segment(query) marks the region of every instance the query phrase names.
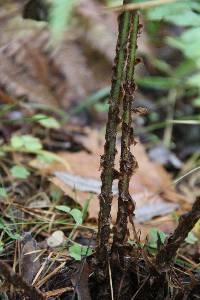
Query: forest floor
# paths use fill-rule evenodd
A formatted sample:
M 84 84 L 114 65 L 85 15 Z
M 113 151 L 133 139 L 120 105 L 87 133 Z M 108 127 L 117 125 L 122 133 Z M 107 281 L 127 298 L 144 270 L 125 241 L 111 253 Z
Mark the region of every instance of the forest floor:
M 75 19 L 67 30 L 64 40 L 59 45 L 49 46 L 50 34 L 47 23 L 21 19 L 21 4 L 15 3 L 2 9 L 0 16 L 0 24 L 2 28 L 0 46 L 0 141 L 1 145 L 0 152 L 0 274 L 0 300 L 21 299 L 43 299 L 60 300 L 75 299 L 91 300 L 90 289 L 95 300 L 92 263 L 96 245 L 99 205 L 98 196 L 101 190 L 100 171 L 100 160 L 103 150 L 112 64 L 115 51 L 117 20 L 115 13 L 105 11 L 99 1 L 81 1 L 75 12 Z M 118 299 L 147 299 L 147 294 L 139 295 L 140 291 L 150 277 L 144 267 L 144 260 L 141 249 L 145 249 L 150 260 L 154 257 L 158 247 L 176 227 L 180 216 L 191 210 L 193 204 L 200 194 L 200 171 L 199 124 L 183 124 L 173 124 L 162 120 L 174 118 L 175 110 L 177 115 L 194 115 L 199 113 L 199 107 L 190 105 L 190 98 L 182 93 L 178 102 L 173 104 L 173 95 L 177 93 L 175 88 L 159 86 L 154 87 L 139 79 L 147 75 L 161 77 L 164 73 L 152 63 L 151 57 L 156 57 L 159 48 L 160 57 L 173 65 L 180 59 L 178 52 L 161 44 L 158 49 L 151 42 L 144 25 L 144 31 L 140 38 L 138 56 L 144 60 L 138 67 L 138 87 L 135 98 L 136 106 L 145 106 L 148 110 L 148 116 L 135 115 L 134 128 L 137 138 L 137 144 L 131 148 L 140 166 L 130 182 L 130 193 L 136 203 L 136 208 L 134 220 L 139 243 L 138 258 L 138 267 L 126 281 L 132 280 L 135 285 L 129 298 L 122 297 Z M 198 221 L 178 251 L 174 267 L 168 274 L 171 292 L 176 289 L 176 298 L 168 298 L 160 291 L 160 298 L 155 298 L 155 292 L 148 299 L 200 299 L 199 286 L 200 268 L 199 253 L 200 224 Z M 117 213 L 117 203 L 118 189 L 114 181 L 113 192 L 112 221 L 114 226 Z M 132 247 L 136 246 L 131 223 L 128 244 Z M 173 29 L 167 24 L 163 31 L 169 32 Z M 119 164 L 119 154 L 117 154 L 116 168 Z M 116 146 L 120 153 L 119 140 Z M 158 281 L 154 287 L 158 289 Z

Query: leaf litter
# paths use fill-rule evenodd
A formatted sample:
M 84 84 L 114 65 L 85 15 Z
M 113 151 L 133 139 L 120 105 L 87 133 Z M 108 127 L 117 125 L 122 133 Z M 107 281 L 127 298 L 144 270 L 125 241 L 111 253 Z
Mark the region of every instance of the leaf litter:
M 42 108 L 42 104 L 48 107 L 68 108 L 75 103 L 84 99 L 94 91 L 109 83 L 111 65 L 114 49 L 116 15 L 106 17 L 101 5 L 87 0 L 75 9 L 81 23 L 80 30 L 72 27 L 73 37 L 67 38 L 61 46 L 53 50 L 48 50 L 49 32 L 43 23 L 37 25 L 31 21 L 26 21 L 26 31 L 23 24 L 14 11 L 14 20 L 8 16 L 6 23 L 10 27 L 9 35 L 3 34 L 0 47 L 0 55 L 2 59 L 0 80 L 1 84 L 0 96 L 3 104 L 14 104 L 16 113 L 8 114 L 10 121 L 15 123 L 5 127 L 3 121 L 1 125 L 1 144 L 13 147 L 9 152 L 2 152 L 1 169 L 0 211 L 2 216 L 0 220 L 0 254 L 1 268 L 7 276 L 7 281 L 1 281 L 0 292 L 13 300 L 13 292 L 7 282 L 16 285 L 16 300 L 23 296 L 19 288 L 24 289 L 29 299 L 72 299 L 76 292 L 78 299 L 91 299 L 89 295 L 88 279 L 91 273 L 86 257 L 90 260 L 95 247 L 97 221 L 99 206 L 97 196 L 100 191 L 100 180 L 99 163 L 103 150 L 104 137 L 99 131 L 75 126 L 70 130 L 70 125 L 63 127 L 56 121 L 59 113 L 45 119 Z M 170 175 L 157 163 L 150 161 L 142 144 L 138 142 L 133 151 L 139 163 L 139 167 L 130 184 L 130 192 L 137 204 L 135 220 L 138 224 L 136 228 L 140 234 L 141 243 L 145 243 L 150 228 L 156 226 L 156 232 L 150 231 L 149 237 L 150 243 L 149 247 L 156 247 L 165 240 L 164 232 L 169 233 L 175 228 L 179 214 L 187 211 L 196 198 L 194 187 L 198 188 L 198 176 L 194 174 L 181 182 L 179 188 L 184 195 L 177 193 Z M 32 152 L 34 146 L 34 152 L 43 149 L 55 153 L 60 157 L 59 161 L 42 157 Z M 113 222 L 116 218 L 117 206 L 117 188 L 114 184 L 114 203 L 112 213 Z M 89 63 L 91 53 L 96 55 L 104 63 L 100 66 L 96 63 Z M 183 263 L 189 262 L 191 268 L 199 268 L 193 260 L 181 254 Z M 191 233 L 186 242 L 195 245 L 197 238 Z M 24 125 L 18 120 L 27 116 L 32 123 Z M 21 147 L 26 147 L 26 153 L 15 151 Z M 8 267 L 7 261 L 13 266 L 13 271 Z M 34 47 L 28 46 L 34 38 Z M 21 102 L 24 98 L 28 99 L 28 103 Z M 21 31 L 20 35 L 15 35 L 16 31 Z M 40 104 L 33 106 L 34 101 Z M 104 39 L 96 39 L 101 35 Z M 93 76 L 98 73 L 102 76 Z M 91 10 L 87 9 L 89 4 Z
M 17 228 L 24 232 L 25 237 L 29 237 L 20 251 L 16 249 L 18 241 L 5 245 L 1 254 L 2 259 L 5 255 L 5 251 L 10 251 L 11 259 L 13 255 L 21 257 L 21 274 L 25 274 L 28 282 L 33 281 L 35 286 L 42 287 L 48 296 L 50 284 L 54 293 L 72 295 L 74 290 L 74 281 L 67 285 L 68 289 L 64 289 L 66 285 L 56 283 L 59 277 L 64 278 L 67 271 L 71 274 L 78 271 L 80 267 L 70 267 L 70 257 L 82 262 L 82 258 L 92 254 L 91 239 L 94 239 L 95 225 L 98 214 L 98 195 L 100 186 L 99 173 L 99 161 L 103 144 L 103 136 L 95 130 L 86 129 L 84 134 L 79 135 L 77 142 L 83 147 L 77 152 L 57 150 L 57 154 L 69 163 L 71 174 L 67 173 L 66 167 L 58 162 L 47 163 L 47 169 L 36 164 L 33 169 L 31 156 L 27 162 L 31 167 L 32 187 L 25 184 L 26 179 L 15 178 L 15 182 L 10 177 L 11 183 L 7 178 L 6 189 L 8 196 L 5 201 L 1 202 L 1 209 L 8 223 L 13 219 L 16 224 L 8 229 L 3 225 L 4 231 L 12 240 Z M 140 168 L 131 182 L 131 190 L 137 203 L 136 219 L 138 223 L 144 223 L 138 227 L 144 240 L 149 229 L 153 226 L 151 219 L 155 217 L 158 223 L 161 216 L 167 214 L 169 219 L 160 229 L 169 233 L 174 227 L 175 223 L 170 221 L 169 213 L 181 207 L 182 203 L 188 201 L 184 197 L 179 195 L 175 190 L 170 176 L 161 166 L 149 160 L 142 145 L 138 143 L 134 148 L 135 154 L 140 161 Z M 90 199 L 84 224 L 81 211 L 89 198 Z M 112 213 L 113 220 L 116 216 L 116 207 L 115 202 Z M 8 187 L 18 183 L 19 187 L 13 190 Z M 169 190 L 171 190 L 170 202 L 166 202 L 168 198 Z M 83 240 L 86 246 L 78 243 L 76 241 Z M 151 176 L 146 172 L 153 169 Z M 77 294 L 86 292 L 84 291 L 77 290 Z M 12 205 L 8 205 L 13 196 Z M 90 144 L 90 152 L 86 151 Z M 37 242 L 32 236 L 36 235 Z M 144 225 L 147 220 L 149 225 Z M 89 221 L 93 219 L 93 224 Z M 67 177 L 68 182 L 64 181 Z M 68 236 L 71 236 L 69 241 Z
M 170 213 L 179 207 L 177 200 L 187 201 L 180 195 L 176 193 L 171 179 L 169 175 L 161 166 L 149 160 L 144 150 L 142 145 L 138 143 L 133 150 L 140 163 L 137 173 L 134 175 L 130 185 L 130 192 L 132 193 L 137 204 L 138 212 L 141 216 L 142 211 L 142 207 L 148 204 L 152 207 L 156 204 L 154 211 L 149 214 L 150 219 L 156 216 Z M 99 209 L 98 206 L 98 201 L 97 197 L 100 191 L 100 178 L 98 181 L 100 174 L 98 165 L 100 156 L 103 150 L 103 136 L 99 136 L 97 132 L 92 132 L 91 135 L 86 138 L 85 144 L 90 144 L 94 148 L 90 148 L 92 154 L 84 153 L 86 152 L 71 153 L 64 156 L 70 163 L 72 174 L 65 172 L 55 171 L 56 176 L 50 179 L 56 185 L 57 185 L 67 194 L 71 191 L 70 196 L 76 195 L 76 199 L 83 205 L 85 200 L 89 195 L 87 192 L 93 193 L 92 199 L 90 203 L 89 214 L 91 218 L 97 218 Z M 171 191 L 170 201 L 175 203 L 164 203 L 168 199 L 167 194 Z M 115 218 L 117 207 L 114 200 L 113 218 Z M 114 194 L 117 192 L 117 187 L 113 186 Z M 144 214 L 144 220 L 150 220 Z M 150 177 L 149 175 L 148 170 L 152 170 Z M 79 164 L 81 164 L 81 169 L 80 171 Z M 91 143 L 89 139 L 92 139 Z M 90 176 L 92 173 L 92 179 Z

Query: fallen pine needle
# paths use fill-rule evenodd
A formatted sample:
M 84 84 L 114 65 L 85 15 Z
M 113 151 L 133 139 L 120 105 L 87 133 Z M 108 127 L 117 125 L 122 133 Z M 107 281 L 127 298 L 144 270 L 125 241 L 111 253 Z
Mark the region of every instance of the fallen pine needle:
M 48 257 L 49 258 L 45 260 L 42 265 L 35 277 L 32 283 L 32 285 L 35 285 L 42 272 L 44 269 L 45 265 L 46 265 L 48 260 L 50 259 L 53 254 L 53 252 L 51 252 Z
M 61 265 L 56 268 L 49 274 L 42 279 L 40 279 L 42 280 L 38 282 L 37 285 L 38 288 L 42 286 L 43 285 L 45 285 L 43 284 L 53 276 L 56 274 L 65 266 L 66 262 L 63 262 Z
M 50 291 L 45 294 L 47 298 L 48 298 L 52 297 L 57 296 L 64 293 L 64 292 L 68 292 L 73 291 L 73 288 L 69 287 L 64 287 L 66 288 L 61 288 L 51 291 Z
M 37 288 L 30 285 L 18 274 L 14 272 L 10 266 L 6 263 L 2 261 L 0 261 L 0 274 L 4 276 L 7 282 L 11 284 L 24 293 L 22 294 L 25 295 L 31 300 L 47 300 L 46 295 L 45 295 Z
M 111 295 L 111 299 L 114 300 L 113 286 L 112 279 L 112 274 L 110 265 L 110 261 L 108 262 L 109 272 L 109 279 L 110 283 Z

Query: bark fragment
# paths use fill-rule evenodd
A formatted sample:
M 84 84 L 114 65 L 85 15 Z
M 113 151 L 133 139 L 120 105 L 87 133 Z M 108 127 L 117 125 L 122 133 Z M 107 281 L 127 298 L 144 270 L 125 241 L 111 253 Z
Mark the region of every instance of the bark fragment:
M 176 256 L 177 251 L 196 223 L 200 218 L 200 197 L 197 197 L 197 198 L 192 207 L 191 211 L 181 216 L 179 220 L 179 223 L 173 234 L 168 238 L 157 254 L 155 262 L 156 262 L 156 266 L 159 271 L 160 272 L 168 270 L 173 263 Z

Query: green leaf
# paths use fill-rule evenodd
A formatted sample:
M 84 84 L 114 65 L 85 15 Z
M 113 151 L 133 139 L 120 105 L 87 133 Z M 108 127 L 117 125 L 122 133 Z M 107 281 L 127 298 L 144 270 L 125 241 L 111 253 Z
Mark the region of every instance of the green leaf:
M 152 8 L 149 9 L 147 13 L 148 17 L 148 19 L 155 21 L 160 21 L 165 19 L 165 17 L 170 15 L 181 11 L 183 12 L 186 8 L 185 3 L 171 3 L 173 4 L 168 4 Z
M 60 200 L 63 194 L 61 190 L 57 189 L 53 190 L 50 192 L 50 193 L 52 200 L 56 202 Z
M 23 136 L 22 136 L 24 144 L 24 146 L 28 151 L 32 152 L 37 151 L 42 149 L 42 145 L 39 139 L 30 135 L 25 135 Z
M 72 109 L 72 113 L 74 114 L 78 114 L 89 107 L 96 104 L 100 102 L 100 100 L 104 98 L 109 96 L 110 88 L 110 86 L 103 87 L 105 88 L 100 89 L 93 94 L 86 98 L 82 101 L 74 108 Z
M 2 218 L 0 218 L 0 229 L 1 229 L 6 232 L 7 235 L 12 239 L 16 240 L 20 238 L 20 235 L 16 233 L 17 234 L 13 234 L 7 225 L 3 222 Z
M 11 142 L 10 142 L 12 147 L 16 149 L 22 148 L 24 145 L 23 136 L 21 136 L 13 135 L 11 138 Z
M 31 135 L 23 135 L 19 136 L 13 135 L 11 138 L 11 147 L 12 147 L 17 150 L 23 148 L 24 148 L 29 151 L 32 152 L 42 149 L 42 146 L 40 140 L 38 138 L 34 137 Z
M 64 29 L 68 24 L 70 20 L 71 15 L 75 0 L 54 0 L 52 3 L 51 11 L 50 12 L 50 26 L 54 39 L 58 40 L 62 37 Z
M 200 45 L 199 41 L 200 37 L 200 27 L 194 27 L 183 32 L 183 34 L 179 37 L 176 38 L 168 37 L 166 40 L 169 45 L 174 47 L 182 51 L 186 57 L 193 59 L 199 58 L 200 56 Z
M 191 59 L 184 59 L 184 61 L 180 63 L 177 67 L 173 72 L 174 72 L 174 76 L 178 78 L 182 78 L 183 77 L 188 76 L 193 73 L 196 67 L 196 63 Z
M 164 232 L 159 230 L 155 228 L 151 228 L 149 233 L 150 239 L 149 243 L 148 244 L 149 247 L 157 249 L 155 248 L 157 248 L 158 236 L 158 234 L 162 243 L 163 244 L 167 236 Z
M 4 187 L 0 187 L 0 197 L 5 198 L 9 197 L 8 196 L 6 189 Z
M 154 7 L 148 10 L 147 14 L 149 19 L 155 21 L 161 21 L 161 20 L 172 23 L 177 25 L 181 25 L 184 24 L 188 25 L 188 23 L 194 25 L 196 24 L 196 17 L 193 23 L 191 18 L 190 20 L 191 14 L 189 13 L 193 12 L 193 9 L 197 10 L 200 7 L 198 2 L 190 0 L 191 1 L 185 0 L 180 1 L 155 7 Z M 194 18 L 193 14 L 192 15 Z
M 136 241 L 128 239 L 128 244 L 132 245 L 133 246 L 137 246 L 137 245 Z M 142 243 L 139 244 L 142 246 L 144 246 L 144 244 Z
M 198 238 L 191 232 L 190 231 L 186 239 L 185 238 L 185 242 L 187 242 L 189 244 L 196 244 L 194 243 L 198 242 Z
M 60 206 L 56 206 L 56 209 L 60 210 L 71 215 L 75 221 L 78 225 L 82 224 L 83 220 L 83 214 L 80 210 L 75 208 L 73 209 L 70 208 L 70 207 L 63 205 L 58 205 Z
M 41 154 L 37 155 L 38 160 L 45 163 L 50 164 L 54 161 L 55 161 L 55 157 L 51 154 L 53 153 L 43 152 L 45 153 L 39 153 Z
M 198 87 L 199 89 L 200 85 L 200 73 L 196 74 L 190 77 L 187 81 L 188 84 L 193 87 Z
M 190 10 L 186 11 L 185 11 L 180 14 L 176 15 L 176 17 L 175 18 L 174 14 L 164 17 L 166 18 L 164 19 L 170 23 L 180 26 L 200 26 L 200 18 L 199 14 L 196 13 Z
M 186 261 L 179 258 L 176 258 L 175 261 L 178 266 L 179 264 L 179 266 L 184 268 L 185 270 L 185 268 L 189 269 L 192 268 L 193 264 L 192 266 L 189 262 L 186 262 Z
M 5 225 L 1 217 L 0 219 L 0 229 L 4 229 L 3 230 L 5 229 Z
M 71 210 L 70 213 L 71 215 L 74 219 L 77 225 L 78 223 L 79 225 L 83 223 L 83 216 L 82 212 L 78 209 L 75 208 Z
M 82 211 L 82 218 L 84 221 L 87 215 L 90 203 L 93 197 L 91 193 L 91 196 L 85 201 Z
M 13 166 L 10 171 L 11 171 L 12 176 L 16 178 L 22 179 L 26 179 L 30 174 L 30 172 L 23 166 L 19 166 L 15 165 L 17 166 Z
M 93 250 L 92 249 L 85 246 L 82 246 L 78 244 L 75 244 L 69 247 L 69 255 L 73 258 L 78 261 L 80 261 L 83 257 L 91 255 L 93 252 Z
M 0 157 L 4 157 L 6 155 L 5 150 L 4 152 L 1 148 L 0 151 Z
M 166 73 L 167 75 L 171 75 L 172 71 L 172 69 L 170 65 L 166 62 L 160 59 L 154 58 L 152 59 L 150 56 L 149 59 L 153 65 L 154 66 L 159 70 L 162 72 Z
M 4 248 L 4 244 L 0 239 L 0 252 L 2 252 Z
M 192 101 L 192 104 L 196 107 L 200 107 L 200 97 L 197 98 Z
M 56 210 L 57 209 L 61 211 L 66 213 L 70 213 L 71 209 L 70 207 L 63 205 L 58 205 L 60 206 L 56 206 Z
M 160 117 L 158 113 L 153 111 L 153 113 L 152 111 L 149 115 L 149 118 L 151 122 L 159 122 L 159 119 Z
M 14 233 L 14 235 L 10 230 L 6 229 L 5 230 L 5 231 L 9 237 L 13 240 L 17 240 L 21 237 L 20 236 L 18 233 Z
M 153 89 L 166 89 L 174 87 L 178 85 L 179 83 L 180 82 L 176 79 L 169 77 L 162 77 L 154 76 L 150 77 L 151 76 L 136 80 L 138 81 L 137 82 L 140 86 Z
M 109 108 L 109 104 L 106 102 L 102 103 L 97 103 L 95 104 L 95 108 L 98 112 L 102 113 L 107 112 Z
M 60 128 L 60 124 L 59 123 L 55 118 L 47 116 L 48 115 L 41 114 L 37 114 L 32 118 L 35 120 L 40 124 L 46 128 L 51 128 L 56 129 Z

